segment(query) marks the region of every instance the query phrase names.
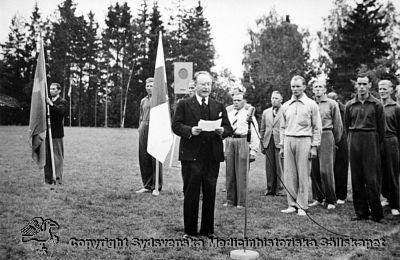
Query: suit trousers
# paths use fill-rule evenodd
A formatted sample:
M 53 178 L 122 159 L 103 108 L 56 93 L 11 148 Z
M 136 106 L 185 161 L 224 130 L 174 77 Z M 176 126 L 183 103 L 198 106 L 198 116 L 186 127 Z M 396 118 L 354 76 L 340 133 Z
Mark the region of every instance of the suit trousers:
M 202 204 L 202 212 L 200 234 L 204 235 L 213 234 L 214 232 L 214 215 L 216 191 L 216 187 L 220 163 L 212 159 L 200 159 L 192 161 L 181 161 L 184 184 L 184 208 L 183 212 L 184 218 L 184 229 L 185 233 L 192 236 L 196 236 L 197 234 L 199 203 L 200 187 L 202 190 L 203 195 Z
M 299 137 L 285 136 L 284 145 L 284 183 L 288 190 L 287 199 L 289 206 L 296 207 L 300 207 L 305 210 L 308 209 L 308 202 L 310 183 L 311 161 L 309 158 L 309 154 L 311 147 L 311 137 Z
M 151 155 L 147 153 L 147 146 L 148 138 L 149 122 L 142 121 L 139 127 L 139 163 L 142 180 L 144 188 L 148 189 L 153 190 L 155 189 L 156 165 L 156 159 L 151 156 Z M 163 178 L 162 169 L 162 165 L 163 164 L 159 163 L 159 190 L 163 189 L 162 188 Z
M 334 138 L 332 130 L 323 130 L 321 138 L 321 143 L 318 149 L 318 153 L 317 158 L 312 160 L 312 170 L 311 174 L 313 199 L 317 200 L 321 203 L 324 198 L 326 203 L 331 204 L 336 204 L 335 184 L 334 173 L 334 168 L 335 146 Z
M 266 165 L 265 163 L 266 171 L 267 189 L 266 194 L 272 194 L 276 195 L 282 192 L 283 188 L 281 181 L 283 181 L 282 176 L 282 164 L 281 159 L 279 155 L 279 150 L 280 149 L 276 148 L 273 136 L 272 135 L 268 146 L 265 150 Z
M 249 145 L 246 138 L 227 138 L 225 144 L 226 166 L 226 184 L 227 202 L 229 205 L 240 206 L 245 206 L 246 187 L 247 163 L 248 158 L 249 154 Z
M 399 173 L 400 169 L 399 164 L 399 143 L 397 138 L 398 137 L 394 136 L 385 138 L 381 148 L 382 164 L 382 187 L 381 192 L 384 197 L 388 199 L 390 208 L 399 210 Z
M 348 139 L 349 141 L 349 153 L 352 185 L 353 197 L 353 203 L 356 215 L 366 218 L 370 215 L 376 220 L 383 218 L 383 213 L 380 198 L 381 171 L 380 166 L 380 147 L 377 133 L 374 131 L 354 131 L 349 133 Z
M 348 172 L 349 166 L 348 148 L 347 139 L 347 134 L 343 133 L 343 137 L 337 146 L 338 146 L 336 153 L 334 165 L 335 186 L 335 190 L 337 199 L 344 200 L 347 198 Z
M 55 171 L 56 179 L 57 183 L 61 184 L 62 182 L 63 168 L 64 150 L 63 143 L 63 138 L 53 138 L 52 140 L 54 157 Z M 52 182 L 52 168 L 50 150 L 49 138 L 48 137 L 45 139 L 46 145 L 46 163 L 44 169 L 45 182 L 51 184 Z

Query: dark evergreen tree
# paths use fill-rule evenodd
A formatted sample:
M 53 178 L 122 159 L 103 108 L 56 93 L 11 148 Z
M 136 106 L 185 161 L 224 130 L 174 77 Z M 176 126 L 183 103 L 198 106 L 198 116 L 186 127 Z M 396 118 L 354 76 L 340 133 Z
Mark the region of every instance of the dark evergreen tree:
M 131 15 L 129 6 L 125 2 L 121 7 L 118 2 L 114 6 L 110 6 L 106 21 L 106 28 L 103 34 L 103 45 L 106 50 L 108 50 L 111 61 L 116 62 L 111 68 L 112 75 L 110 80 L 114 83 L 110 97 L 111 105 L 110 115 L 111 114 L 110 120 L 113 125 L 121 125 L 122 119 L 123 95 L 124 93 L 123 78 L 125 66 L 124 62 L 127 60 L 125 56 L 126 52 L 125 50 L 130 40 Z
M 206 70 L 209 71 L 214 65 L 214 60 L 215 50 L 214 46 L 212 42 L 211 31 L 211 27 L 208 21 L 204 16 L 203 12 L 204 10 L 199 0 L 198 6 L 190 10 L 190 12 L 183 20 L 185 31 L 184 36 L 182 40 L 182 54 L 184 61 L 193 62 L 193 67 L 194 71 Z
M 339 28 L 338 33 L 337 52 L 330 54 L 333 62 L 333 67 L 329 75 L 330 82 L 334 87 L 336 91 L 348 97 L 355 90 L 350 80 L 355 78 L 358 70 L 362 67 L 373 68 L 376 64 L 376 60 L 387 56 L 389 48 L 389 44 L 385 40 L 384 31 L 388 25 L 384 20 L 384 15 L 381 10 L 381 5 L 374 0 L 365 0 L 358 4 L 350 14 L 343 27 Z
M 50 56 L 48 60 L 50 70 L 47 72 L 51 78 L 51 81 L 60 83 L 65 89 L 69 87 L 69 80 L 71 77 L 71 68 L 75 58 L 74 55 L 74 38 L 76 38 L 76 34 L 75 30 L 77 22 L 77 18 L 75 14 L 76 6 L 72 0 L 66 0 L 58 6 L 58 14 L 59 16 L 57 20 L 53 22 L 53 28 L 51 36 Z M 65 97 L 65 91 L 61 94 Z

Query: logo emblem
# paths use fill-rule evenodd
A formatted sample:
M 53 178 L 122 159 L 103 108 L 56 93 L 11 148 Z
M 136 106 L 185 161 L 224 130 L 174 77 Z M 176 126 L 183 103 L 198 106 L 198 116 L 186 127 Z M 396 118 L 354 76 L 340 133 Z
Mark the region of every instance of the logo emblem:
M 55 234 L 59 228 L 59 224 L 55 221 L 49 218 L 45 219 L 41 217 L 36 217 L 32 219 L 22 229 L 21 227 L 22 242 L 25 243 L 32 241 L 36 241 L 39 242 L 40 248 L 36 250 L 41 254 L 46 254 L 48 249 L 49 244 L 55 245 L 59 242 L 59 237 Z

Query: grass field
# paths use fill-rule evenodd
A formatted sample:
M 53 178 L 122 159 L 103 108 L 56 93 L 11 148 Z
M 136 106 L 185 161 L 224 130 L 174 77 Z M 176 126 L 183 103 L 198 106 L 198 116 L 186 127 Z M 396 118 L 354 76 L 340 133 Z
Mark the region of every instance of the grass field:
M 44 182 L 43 174 L 31 160 L 31 154 L 27 139 L 28 127 L 14 127 L 0 126 L 0 172 L 1 176 L 0 189 L 0 213 L 1 225 L 0 258 L 5 259 L 140 259 L 228 259 L 230 251 L 238 247 L 208 245 L 197 247 L 170 247 L 166 246 L 141 248 L 135 245 L 112 248 L 102 247 L 97 249 L 72 246 L 71 238 L 84 239 L 126 238 L 130 241 L 138 241 L 134 238 L 179 239 L 183 236 L 183 201 L 178 199 L 182 189 L 180 167 L 164 168 L 164 185 L 160 197 L 154 197 L 150 194 L 134 194 L 135 190 L 141 188 L 141 181 L 137 155 L 138 133 L 136 129 L 65 128 L 65 160 L 63 185 L 51 190 Z M 351 222 L 350 217 L 354 215 L 352 203 L 340 204 L 336 210 L 328 212 L 321 207 L 312 208 L 309 213 L 316 221 L 338 233 L 357 239 L 384 239 L 385 247 L 373 247 L 325 246 L 320 243 L 326 238 L 341 238 L 322 229 L 305 217 L 281 214 L 280 210 L 286 207 L 286 199 L 282 197 L 263 197 L 266 184 L 263 157 L 260 155 L 252 167 L 250 175 L 248 218 L 248 238 L 316 240 L 319 244 L 315 246 L 264 246 L 253 248 L 260 253 L 260 259 L 325 259 L 329 258 L 374 259 L 400 259 L 400 219 L 387 215 L 388 224 L 381 224 L 370 221 Z M 216 235 L 222 238 L 243 238 L 243 210 L 223 207 L 226 194 L 222 191 L 225 181 L 225 168 L 222 162 L 217 189 L 215 227 Z M 39 246 L 38 241 L 22 242 L 20 230 L 34 217 L 52 218 L 60 227 L 57 232 L 60 241 L 54 245 L 48 243 L 48 252 L 43 256 L 36 251 Z

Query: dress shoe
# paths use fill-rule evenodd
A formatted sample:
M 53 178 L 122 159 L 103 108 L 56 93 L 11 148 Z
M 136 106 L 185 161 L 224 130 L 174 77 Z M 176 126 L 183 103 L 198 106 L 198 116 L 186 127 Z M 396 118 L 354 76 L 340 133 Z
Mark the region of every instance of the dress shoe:
M 391 212 L 392 215 L 396 216 L 400 215 L 400 214 L 399 210 L 395 209 L 392 209 Z
M 353 221 L 357 221 L 364 220 L 368 219 L 368 217 L 364 217 L 357 215 L 350 218 L 352 219 L 349 220 Z
M 338 199 L 336 203 L 339 204 L 344 204 L 345 202 L 345 200 L 342 200 Z
M 242 209 L 246 207 L 238 205 L 237 207 L 238 209 Z
M 188 234 L 184 234 L 182 238 L 184 239 L 191 240 L 198 240 L 198 237 L 197 236 L 193 236 Z
M 306 216 L 307 215 L 305 211 L 301 209 L 298 209 L 297 215 L 302 216 Z
M 203 236 L 208 238 L 209 239 L 217 239 L 217 236 L 215 234 L 211 233 L 207 234 L 200 234 L 200 236 Z
M 372 218 L 374 222 L 376 222 L 382 224 L 388 224 L 387 220 L 385 219 L 383 218 L 385 217 L 382 217 L 378 218 Z
M 152 191 L 149 189 L 143 188 L 141 189 L 136 191 L 135 193 L 139 194 L 144 193 L 148 193 Z
M 271 192 L 267 192 L 263 195 L 268 196 L 274 196 L 275 194 L 276 193 L 269 191 Z
M 280 211 L 283 213 L 288 214 L 296 212 L 296 208 L 289 206 L 291 207 L 286 208 L 288 209 L 282 210 Z
M 309 204 L 309 207 L 313 207 L 322 204 L 320 202 L 316 200 L 316 201 L 313 202 Z
M 328 210 L 331 210 L 336 208 L 336 206 L 332 204 L 328 204 L 327 207 Z
M 226 207 L 233 207 L 235 206 L 230 203 L 224 203 L 223 206 Z

